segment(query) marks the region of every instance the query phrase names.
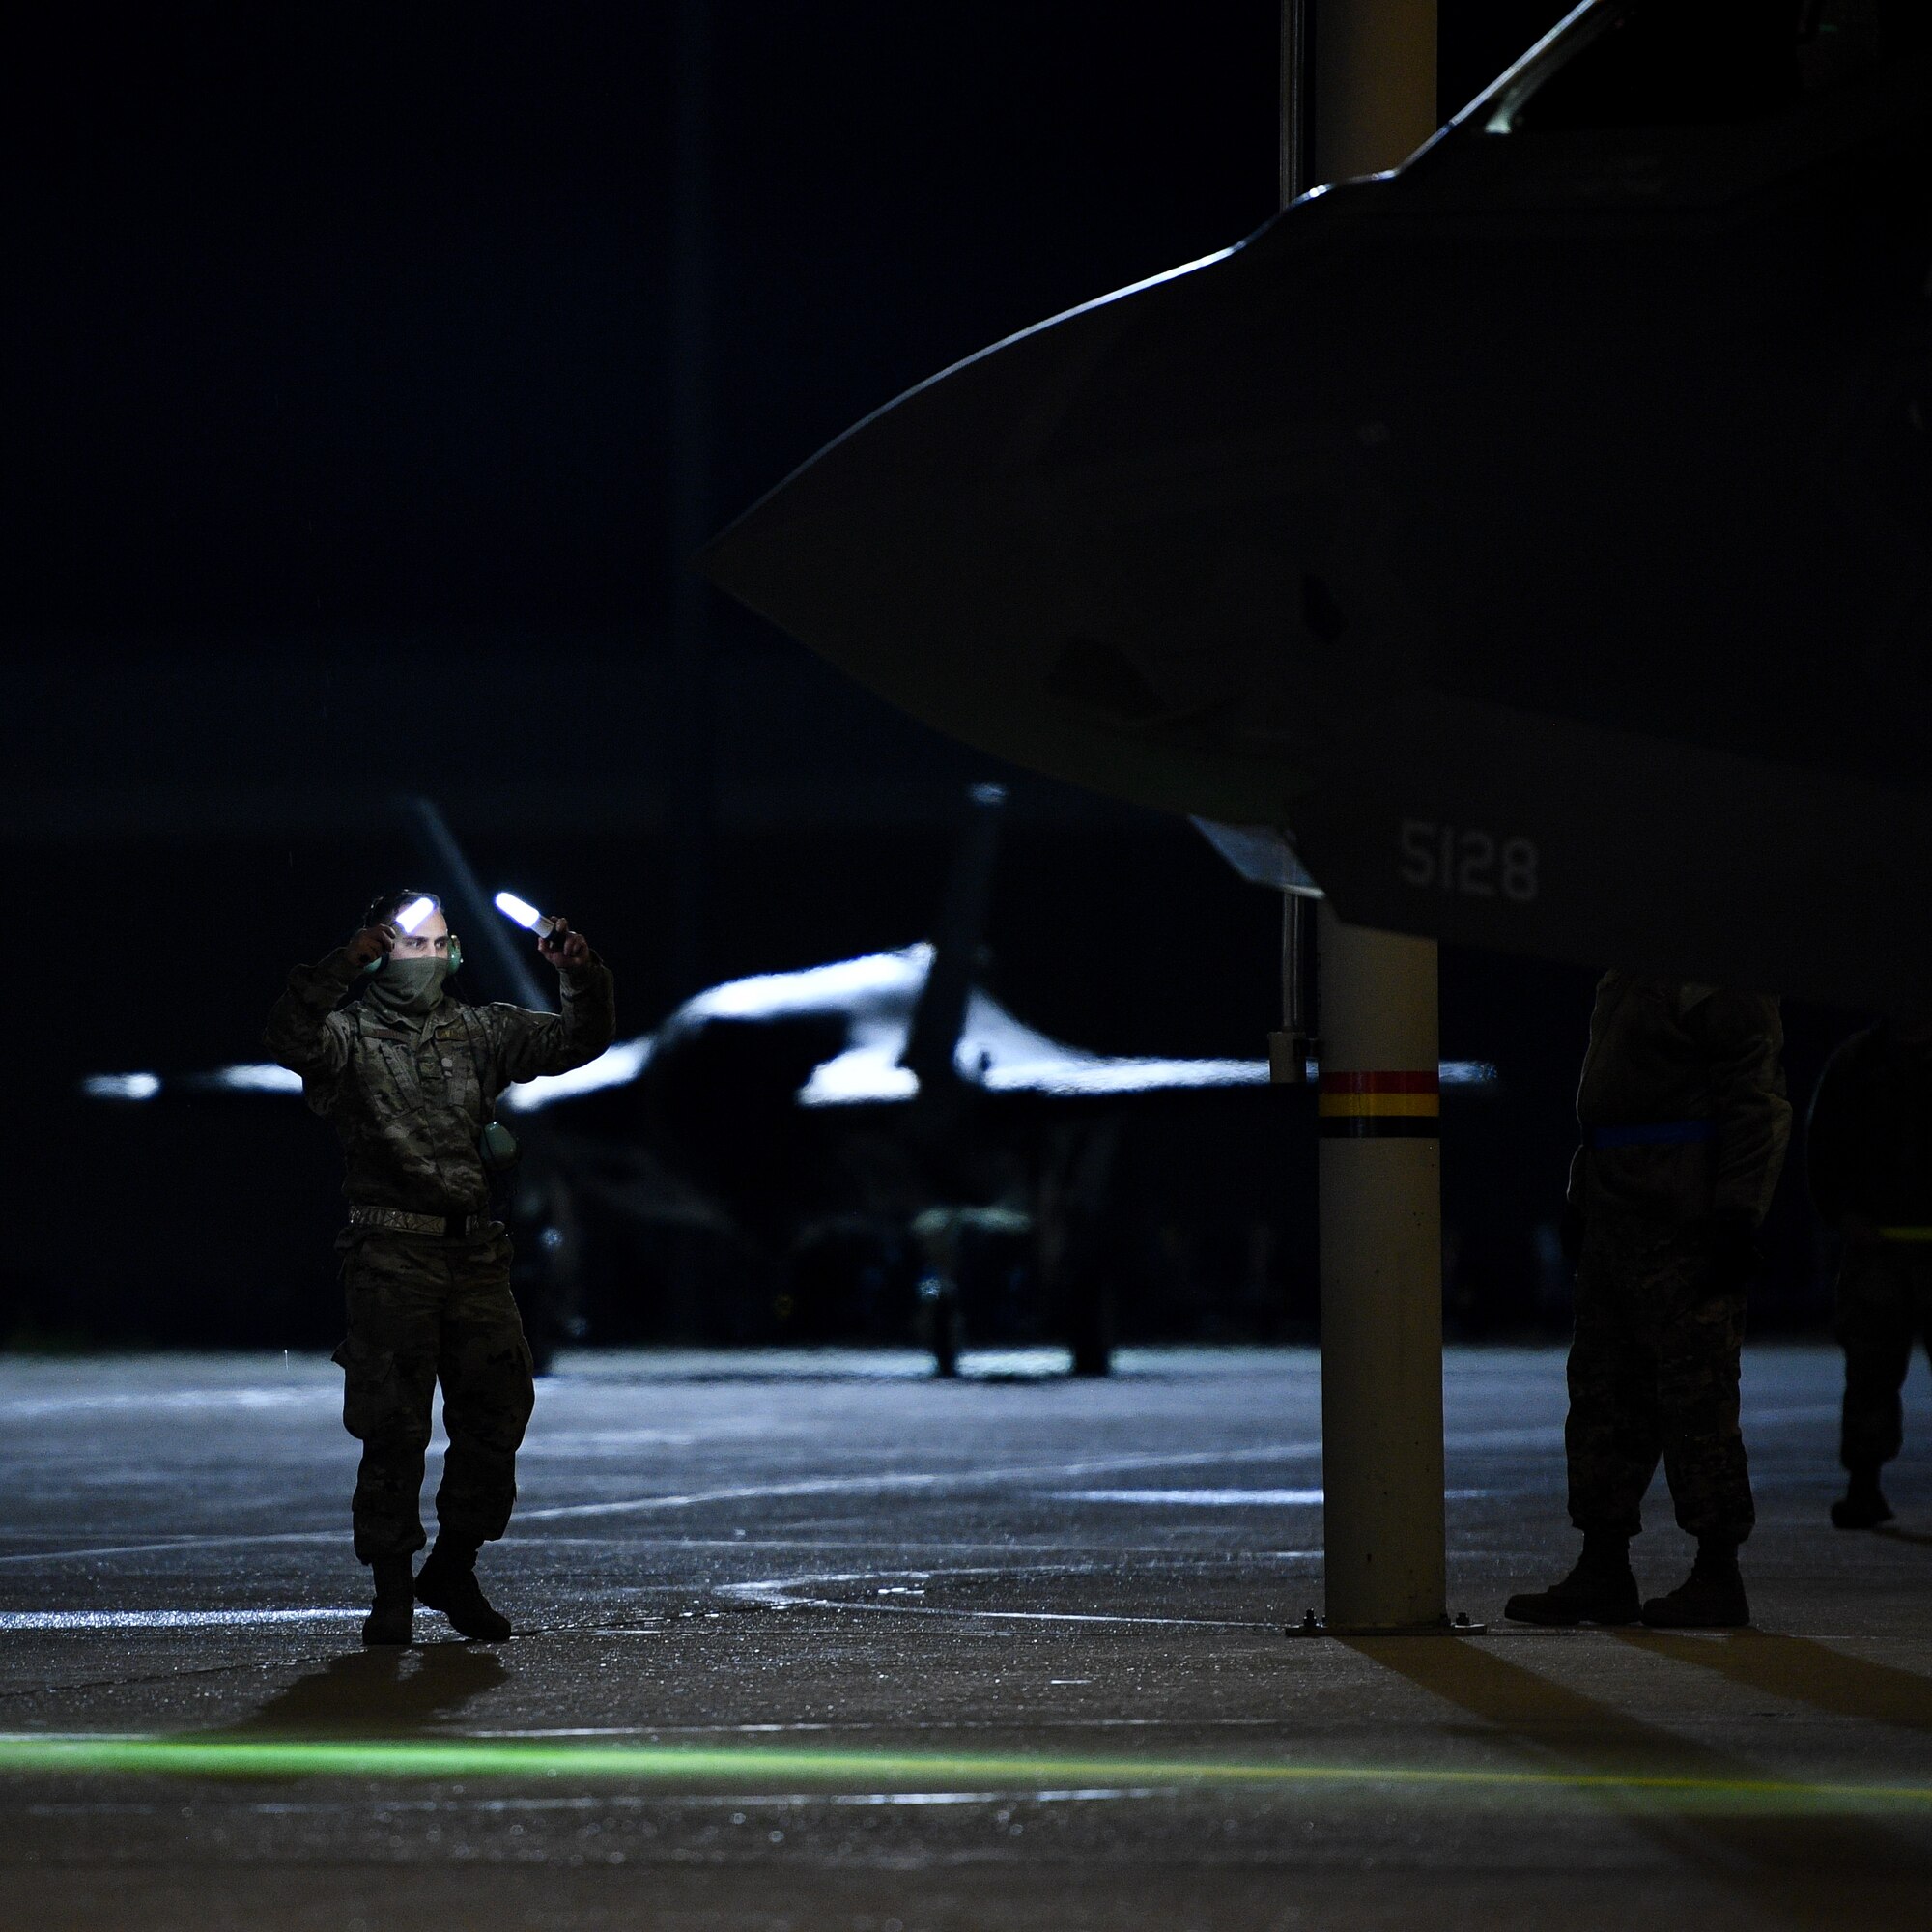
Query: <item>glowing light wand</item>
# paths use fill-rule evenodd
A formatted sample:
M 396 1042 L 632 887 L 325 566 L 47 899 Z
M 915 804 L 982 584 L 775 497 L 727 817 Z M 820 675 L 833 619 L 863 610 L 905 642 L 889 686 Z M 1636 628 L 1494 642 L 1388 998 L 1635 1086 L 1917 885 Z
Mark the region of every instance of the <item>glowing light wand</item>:
M 499 891 L 495 896 L 494 904 L 510 921 L 533 932 L 540 938 L 549 938 L 554 929 L 554 922 L 538 912 L 536 908 L 508 891 Z
M 427 895 L 420 895 L 399 911 L 393 923 L 400 933 L 412 936 L 437 907 L 436 899 Z

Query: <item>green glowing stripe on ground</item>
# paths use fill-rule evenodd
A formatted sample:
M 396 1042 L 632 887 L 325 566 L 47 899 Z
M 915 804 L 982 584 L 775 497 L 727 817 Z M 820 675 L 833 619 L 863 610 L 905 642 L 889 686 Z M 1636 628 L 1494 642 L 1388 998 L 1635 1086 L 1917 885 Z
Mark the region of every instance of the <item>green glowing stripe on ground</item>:
M 1726 1778 L 1634 1772 L 1463 1770 L 1104 1756 L 1048 1756 L 745 1746 L 555 1745 L 511 1740 L 343 1741 L 86 1735 L 15 1734 L 0 1736 L 0 1773 L 103 1773 L 211 1776 L 330 1776 L 364 1778 L 529 1778 L 682 1784 L 727 1780 L 742 1786 L 769 1779 L 837 1788 L 929 1787 L 947 1781 L 1017 1790 L 1110 1784 L 1289 1787 L 1364 1787 L 1471 1792 L 1537 1789 L 1635 1794 L 1736 1805 L 1812 1809 L 1868 1805 L 1932 1807 L 1932 1786 Z

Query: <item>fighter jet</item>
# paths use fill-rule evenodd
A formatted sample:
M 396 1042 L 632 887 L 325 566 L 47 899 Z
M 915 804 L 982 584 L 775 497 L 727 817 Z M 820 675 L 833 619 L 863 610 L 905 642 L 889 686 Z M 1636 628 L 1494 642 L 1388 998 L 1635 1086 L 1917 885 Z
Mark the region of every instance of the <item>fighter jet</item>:
M 824 449 L 712 543 L 700 565 L 720 584 L 916 716 L 990 753 L 1141 804 L 1283 834 L 1346 919 L 1455 942 L 1877 1006 L 1918 994 L 1932 942 L 1932 713 L 1923 693 L 1932 596 L 1932 9 L 1903 0 L 1588 0 L 1394 172 L 1316 188 L 1245 242 L 1049 321 L 932 378 Z

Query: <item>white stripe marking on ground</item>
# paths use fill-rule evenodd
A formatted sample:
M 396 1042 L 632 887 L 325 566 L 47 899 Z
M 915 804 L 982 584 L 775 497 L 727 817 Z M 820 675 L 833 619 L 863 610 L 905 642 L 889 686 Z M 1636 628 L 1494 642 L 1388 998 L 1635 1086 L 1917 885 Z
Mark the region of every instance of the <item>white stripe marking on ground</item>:
M 0 1611 L 0 1633 L 26 1632 L 172 1631 L 194 1629 L 292 1625 L 356 1621 L 367 1615 L 363 1609 L 314 1608 L 310 1609 L 221 1610 Z

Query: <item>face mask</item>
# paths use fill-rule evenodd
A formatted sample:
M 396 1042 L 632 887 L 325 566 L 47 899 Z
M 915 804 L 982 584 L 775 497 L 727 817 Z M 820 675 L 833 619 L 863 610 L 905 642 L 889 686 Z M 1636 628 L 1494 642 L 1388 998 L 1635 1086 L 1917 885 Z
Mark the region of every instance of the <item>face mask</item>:
M 363 999 L 377 1012 L 385 1018 L 419 1018 L 430 1012 L 442 998 L 443 985 L 451 969 L 448 960 L 437 958 L 400 960 L 390 957 L 371 980 Z

